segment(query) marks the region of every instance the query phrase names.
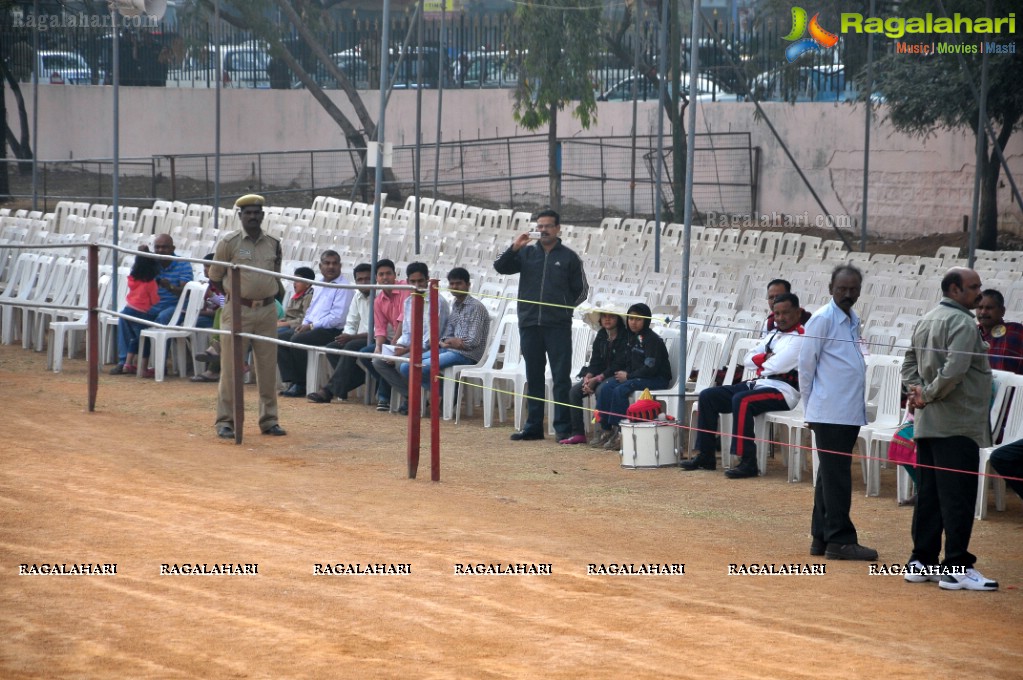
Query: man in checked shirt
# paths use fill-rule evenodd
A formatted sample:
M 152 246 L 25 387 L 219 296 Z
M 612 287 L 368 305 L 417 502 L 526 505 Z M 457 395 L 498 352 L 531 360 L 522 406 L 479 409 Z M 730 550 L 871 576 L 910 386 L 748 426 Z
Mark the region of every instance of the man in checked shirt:
M 489 312 L 483 304 L 469 294 L 470 284 L 470 274 L 465 268 L 456 267 L 447 274 L 448 287 L 455 299 L 439 340 L 439 366 L 441 371 L 450 366 L 469 364 L 476 364 L 483 356 L 489 336 L 490 320 Z M 429 377 L 431 368 L 431 358 L 428 352 L 424 352 L 422 363 L 422 372 L 424 381 Z M 404 363 L 398 368 L 407 381 L 409 373 L 409 363 Z

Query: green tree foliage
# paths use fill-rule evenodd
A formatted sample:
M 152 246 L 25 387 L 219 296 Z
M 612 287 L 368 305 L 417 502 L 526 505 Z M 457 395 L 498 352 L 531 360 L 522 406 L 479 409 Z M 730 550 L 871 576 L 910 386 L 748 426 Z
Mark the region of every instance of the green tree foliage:
M 939 129 L 952 130 L 968 128 L 978 135 L 979 100 L 973 94 L 980 91 L 982 54 L 964 53 L 962 64 L 955 54 L 936 54 L 932 56 L 899 53 L 894 49 L 875 66 L 876 90 L 882 94 L 887 105 L 887 118 L 897 129 L 924 137 Z M 1000 148 L 1004 150 L 1011 135 L 1023 122 L 1023 55 L 1017 47 L 1016 53 L 988 54 L 988 90 L 986 112 Z M 997 191 L 1001 165 L 991 145 L 987 142 L 981 169 L 981 193 L 978 248 L 997 249 Z M 958 43 L 975 50 L 982 42 L 1006 45 L 1018 42 L 1018 35 L 1003 31 L 1001 35 L 930 35 L 908 34 L 898 40 L 913 43 Z M 985 16 L 985 2 L 976 0 L 943 0 L 948 15 L 956 13 L 973 18 Z M 913 0 L 900 5 L 899 16 L 920 18 L 930 11 L 935 17 L 942 16 L 935 3 Z M 1005 17 L 1019 8 L 1016 0 L 993 0 L 991 17 Z
M 549 154 L 550 204 L 560 206 L 560 186 L 557 168 L 557 113 L 571 104 L 571 112 L 587 129 L 595 118 L 596 98 L 591 73 L 596 67 L 597 55 L 600 48 L 601 4 L 592 0 L 530 0 L 518 6 L 515 15 L 518 25 L 517 40 L 514 45 L 519 61 L 519 82 L 514 94 L 514 119 L 531 131 L 548 124 Z

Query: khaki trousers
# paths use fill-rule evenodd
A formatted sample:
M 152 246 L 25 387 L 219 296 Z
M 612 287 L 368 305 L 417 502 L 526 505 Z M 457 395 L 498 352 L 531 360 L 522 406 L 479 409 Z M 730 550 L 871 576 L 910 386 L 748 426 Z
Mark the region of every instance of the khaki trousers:
M 251 342 L 255 375 L 259 393 L 259 426 L 261 431 L 265 431 L 278 424 L 277 385 L 277 348 L 275 344 L 258 341 L 246 341 Z M 234 427 L 234 406 L 233 401 L 234 389 L 233 340 L 230 335 L 222 335 L 221 340 L 221 370 L 219 382 L 216 425 L 228 425 Z M 277 314 L 275 304 L 256 308 L 242 307 L 242 332 L 258 335 L 273 339 L 277 339 Z M 221 328 L 229 331 L 233 325 L 230 308 L 225 304 L 221 320 Z

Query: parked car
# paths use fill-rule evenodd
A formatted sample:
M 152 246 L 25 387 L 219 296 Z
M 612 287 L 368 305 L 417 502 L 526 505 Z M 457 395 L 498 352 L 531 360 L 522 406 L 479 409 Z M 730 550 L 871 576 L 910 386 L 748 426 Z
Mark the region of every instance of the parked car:
M 460 65 L 456 70 L 457 78 L 463 88 L 494 88 L 515 87 L 518 83 L 518 66 L 511 60 L 506 52 L 478 52 L 465 54 L 465 59 L 460 59 Z M 464 80 L 461 73 L 464 68 Z
M 271 85 L 269 72 L 270 56 L 265 45 L 256 41 L 250 41 L 245 43 L 221 46 L 218 50 L 213 44 L 191 49 L 180 69 L 171 70 L 167 84 L 174 86 L 203 88 L 216 86 L 216 63 L 214 54 L 220 56 L 224 88 L 250 88 L 269 89 Z
M 830 102 L 852 100 L 859 94 L 854 89 L 847 89 L 845 69 L 843 64 L 821 64 L 823 65 L 802 66 L 792 65 L 765 72 L 753 79 L 750 89 L 752 96 L 759 101 L 811 102 Z
M 637 99 L 641 101 L 656 100 L 659 96 L 659 88 L 643 76 L 631 76 L 620 81 L 598 97 L 598 101 L 632 101 L 632 93 L 633 81 L 638 78 L 638 88 Z M 704 76 L 699 76 L 697 80 L 697 96 L 699 102 L 724 101 L 738 101 L 738 96 L 725 90 L 713 80 Z M 684 93 L 689 94 L 689 74 L 682 73 L 681 84 Z
M 43 83 L 66 84 L 93 84 L 92 70 L 84 58 L 76 52 L 68 51 L 50 51 L 40 50 L 36 56 L 36 71 L 39 75 L 39 82 Z M 98 75 L 98 82 L 103 82 L 103 75 L 102 70 Z

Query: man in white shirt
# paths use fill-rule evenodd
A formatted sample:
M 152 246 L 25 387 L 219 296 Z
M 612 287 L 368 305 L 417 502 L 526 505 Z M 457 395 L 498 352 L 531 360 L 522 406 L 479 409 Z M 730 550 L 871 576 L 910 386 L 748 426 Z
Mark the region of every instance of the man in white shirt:
M 732 479 L 752 477 L 758 474 L 754 433 L 754 417 L 763 413 L 780 410 L 790 410 L 799 402 L 797 367 L 799 352 L 799 341 L 804 329 L 798 324 L 802 313 L 797 295 L 783 292 L 774 298 L 773 313 L 776 326 L 745 359 L 744 366 L 757 369 L 757 379 L 734 384 L 707 388 L 698 397 L 698 430 L 696 445 L 699 455 L 680 464 L 683 470 L 715 470 L 716 464 L 717 433 L 720 413 L 733 413 L 732 454 L 741 456 L 739 466 L 726 471 L 726 476 Z
M 819 461 L 811 526 L 812 541 L 810 555 L 825 555 L 831 559 L 875 561 L 879 557 L 876 550 L 859 545 L 856 530 L 850 518 L 852 452 L 861 426 L 867 424 L 865 404 L 865 361 L 860 347 L 859 318 L 852 309 L 860 294 L 863 274 L 854 266 L 842 265 L 833 270 L 829 290 L 833 299 L 809 320 L 799 354 L 799 387 L 804 402 L 805 418 L 815 436 Z
M 365 374 L 354 356 L 329 354 L 328 358 L 334 370 L 327 384 L 318 391 L 309 393 L 307 397 L 311 403 L 329 403 L 336 397 L 343 402 L 347 400 L 347 394 L 365 383 Z M 369 322 L 369 303 L 371 288 L 359 288 L 350 305 L 343 332 L 324 347 L 359 352 L 369 344 L 368 332 Z M 361 263 L 354 268 L 354 277 L 356 285 L 369 285 L 373 267 L 367 263 Z
M 335 340 L 343 328 L 354 289 L 315 286 L 311 303 L 302 324 L 297 327 L 289 341 L 302 345 L 324 346 Z M 278 365 L 282 381 L 291 385 L 280 394 L 287 397 L 306 397 L 305 383 L 308 353 L 306 349 L 280 346 L 278 350 Z M 321 255 L 319 265 L 324 282 L 341 284 L 350 283 L 342 276 L 340 257 L 336 251 L 328 250 Z

